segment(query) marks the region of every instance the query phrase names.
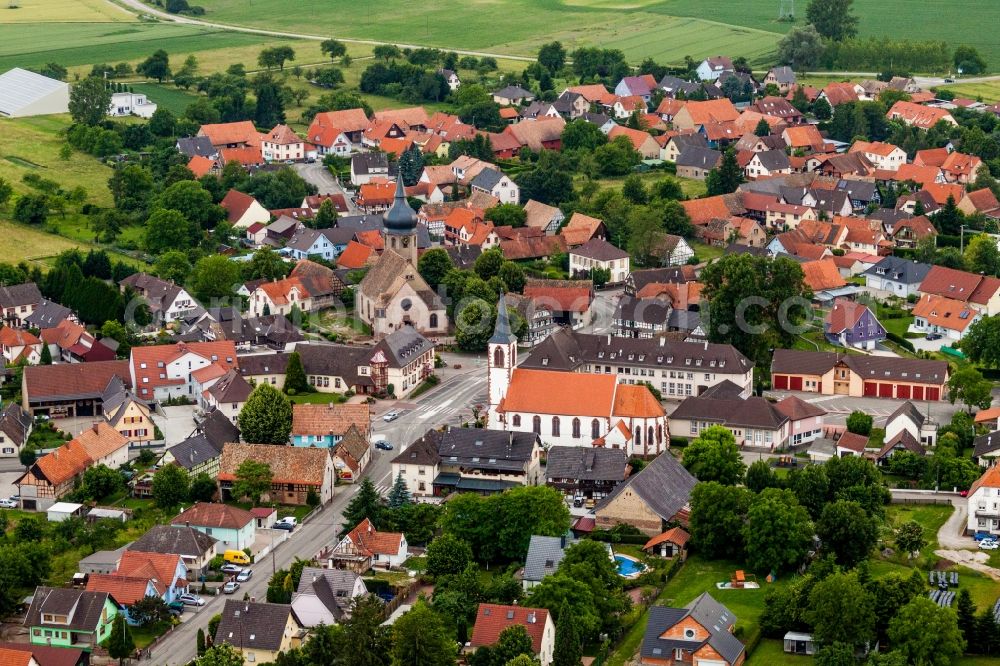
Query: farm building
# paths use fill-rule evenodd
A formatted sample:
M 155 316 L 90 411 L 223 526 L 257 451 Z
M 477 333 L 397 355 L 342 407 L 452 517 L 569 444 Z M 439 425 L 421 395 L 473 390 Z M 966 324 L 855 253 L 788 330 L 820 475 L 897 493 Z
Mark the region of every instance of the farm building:
M 68 112 L 69 84 L 23 69 L 15 68 L 0 75 L 0 117 L 24 117 L 64 113 Z

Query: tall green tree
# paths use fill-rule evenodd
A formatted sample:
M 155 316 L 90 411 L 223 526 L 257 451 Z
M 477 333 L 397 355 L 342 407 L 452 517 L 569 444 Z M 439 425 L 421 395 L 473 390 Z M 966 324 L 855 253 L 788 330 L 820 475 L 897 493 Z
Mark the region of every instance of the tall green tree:
M 731 431 L 721 426 L 712 426 L 700 432 L 698 437 L 691 441 L 685 449 L 682 458 L 684 467 L 700 481 L 716 481 L 725 485 L 736 485 L 742 481 L 745 473 L 746 467 Z
M 152 483 L 152 494 L 154 501 L 159 508 L 170 510 L 188 500 L 189 484 L 189 478 L 187 472 L 177 464 L 165 464 L 154 473 Z
M 169 63 L 169 57 L 166 51 L 159 49 L 136 67 L 136 72 L 150 79 L 155 79 L 161 83 L 165 79 L 170 78 L 171 74 Z
M 376 595 L 367 595 L 362 597 L 356 597 L 353 603 L 350 618 L 343 622 L 344 632 L 344 645 L 349 648 L 342 653 L 345 666 L 389 666 L 392 655 L 392 639 L 390 627 L 384 625 L 384 604 Z
M 124 615 L 119 612 L 114 617 L 109 635 L 105 642 L 105 647 L 108 651 L 109 656 L 114 659 L 117 659 L 120 665 L 124 664 L 126 658 L 131 658 L 135 650 L 135 645 L 131 630 L 126 623 Z
M 812 544 L 813 526 L 808 513 L 798 502 L 791 490 L 771 488 L 763 491 L 751 501 L 743 531 L 743 536 L 746 546 L 746 558 L 751 569 L 762 572 L 779 571 L 793 569 L 801 563 Z
M 43 342 L 41 351 L 40 356 L 39 365 L 51 365 L 53 361 L 51 352 L 50 348 L 48 344 Z
M 226 643 L 223 643 L 213 646 L 205 651 L 206 652 L 195 661 L 196 666 L 243 666 L 245 662 L 242 654 L 230 644 Z
M 964 253 L 965 264 L 968 271 L 976 273 L 982 273 L 988 275 L 997 275 L 1000 270 L 1000 251 L 995 240 L 990 236 L 983 233 L 970 239 Z
M 878 524 L 856 501 L 838 500 L 825 506 L 816 525 L 816 531 L 821 541 L 824 551 L 833 553 L 838 564 L 850 569 L 868 558 L 878 539 Z
M 433 248 L 423 253 L 418 260 L 418 272 L 433 290 L 441 283 L 448 272 L 455 268 L 450 257 L 444 248 Z
M 314 389 L 309 385 L 302 361 L 299 352 L 294 351 L 289 355 L 286 370 L 286 374 L 283 389 L 286 394 L 303 393 L 311 392 Z
M 806 19 L 823 37 L 835 41 L 842 41 L 857 35 L 858 18 L 850 11 L 854 0 L 810 0 L 806 12 Z
M 873 417 L 862 411 L 854 410 L 848 417 L 846 421 L 846 426 L 848 432 L 864 436 L 868 436 L 871 434 L 873 425 Z
M 412 499 L 405 480 L 401 471 L 397 475 L 391 488 L 387 498 L 389 508 L 395 509 L 411 503 Z
M 324 199 L 321 203 L 319 208 L 315 216 L 307 223 L 311 228 L 320 229 L 325 229 L 334 227 L 338 218 L 338 214 L 330 199 Z
M 551 74 L 556 74 L 565 66 L 567 54 L 565 47 L 558 41 L 554 41 L 549 43 L 543 44 L 538 53 L 538 63 L 547 70 Z
M 97 127 L 107 116 L 110 106 L 112 94 L 105 80 L 93 77 L 88 77 L 72 85 L 70 91 L 69 110 L 74 122 Z
M 754 493 L 758 493 L 767 488 L 779 488 L 783 486 L 782 481 L 776 474 L 768 461 L 764 460 L 759 460 L 752 463 L 747 469 L 745 477 L 745 486 Z
M 951 404 L 960 401 L 964 403 L 970 414 L 974 406 L 983 409 L 988 408 L 992 402 L 992 383 L 984 378 L 981 372 L 974 367 L 970 366 L 957 370 L 951 374 L 947 383 L 948 399 Z
M 196 262 L 191 273 L 190 282 L 193 293 L 201 301 L 207 305 L 214 299 L 232 298 L 241 281 L 241 270 L 238 264 L 225 255 L 216 254 L 203 257 Z
M 431 541 L 427 549 L 427 573 L 435 577 L 458 574 L 464 571 L 473 560 L 472 550 L 467 542 L 451 534 L 446 533 Z
M 381 515 L 385 507 L 381 497 L 371 480 L 365 477 L 358 490 L 345 508 L 343 513 L 345 530 L 350 530 L 367 518 L 377 526 Z
M 743 527 L 753 494 L 745 488 L 737 486 L 726 486 L 714 481 L 697 483 L 691 493 L 689 527 L 693 544 L 708 558 L 742 559 L 744 552 Z
M 844 643 L 854 646 L 861 645 L 874 638 L 875 610 L 872 595 L 860 582 L 856 572 L 832 574 L 815 585 L 810 594 L 807 616 L 813 627 L 814 637 L 820 644 Z
M 734 192 L 744 181 L 743 171 L 738 164 L 734 150 L 730 148 L 724 152 L 720 165 L 710 171 L 706 178 L 707 193 L 709 196 L 725 194 Z
M 582 663 L 583 647 L 577 626 L 573 618 L 568 604 L 563 604 L 558 613 L 557 617 L 555 639 L 553 654 L 553 666 L 578 666 Z
M 348 52 L 345 44 L 335 39 L 328 39 L 321 42 L 321 51 L 331 60 L 335 60 L 342 57 Z
M 291 433 L 292 407 L 286 396 L 269 384 L 261 383 L 256 386 L 244 405 L 238 417 L 238 422 L 244 441 L 252 443 L 278 444 L 283 445 L 287 444 Z
M 940 607 L 925 596 L 918 596 L 904 606 L 890 623 L 888 634 L 894 648 L 905 656 L 908 663 L 932 666 L 946 666 L 962 655 L 966 642 L 960 631 L 954 611 L 949 608 Z
M 254 505 L 258 504 L 262 496 L 270 491 L 273 475 L 270 466 L 266 463 L 246 458 L 237 468 L 235 474 L 235 480 L 232 486 L 232 495 L 234 499 L 249 498 Z
M 397 620 L 392 629 L 392 666 L 447 666 L 456 662 L 456 646 L 453 634 L 445 624 L 442 619 L 425 601 L 421 600 L 416 603 L 411 610 Z

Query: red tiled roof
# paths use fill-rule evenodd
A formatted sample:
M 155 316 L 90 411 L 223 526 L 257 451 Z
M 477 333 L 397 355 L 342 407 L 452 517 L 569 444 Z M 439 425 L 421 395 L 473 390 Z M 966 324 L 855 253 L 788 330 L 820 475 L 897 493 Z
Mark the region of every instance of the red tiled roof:
M 941 167 L 949 155 L 949 151 L 946 147 L 918 150 L 915 154 L 913 163 L 920 166 L 928 166 Z
M 275 145 L 293 145 L 303 143 L 303 141 L 289 126 L 282 124 L 278 124 L 261 139 Z
M 995 465 L 988 468 L 971 486 L 968 493 L 969 496 L 973 495 L 980 487 L 996 488 L 1000 488 L 1000 465 Z
M 702 125 L 713 122 L 734 122 L 739 118 L 740 114 L 730 100 L 725 98 L 715 99 L 716 100 L 698 101 L 687 101 L 683 107 L 688 111 L 694 125 Z
M 206 124 L 201 126 L 199 134 L 209 138 L 213 146 L 221 146 L 231 144 L 246 143 L 250 145 L 255 145 L 259 143 L 259 135 L 252 121 L 240 121 L 231 123 Z
M 263 164 L 264 161 L 259 147 L 249 146 L 250 147 L 222 148 L 220 152 L 223 163 L 236 162 L 244 166 L 251 166 Z
M 155 553 L 131 550 L 127 550 L 122 556 L 116 572 L 124 576 L 135 575 L 141 575 L 145 572 L 151 570 L 155 573 L 155 579 L 166 587 L 173 585 L 177 577 L 178 566 L 181 562 L 181 556 L 177 554 Z
M 931 324 L 946 329 L 964 332 L 976 318 L 978 313 L 968 306 L 966 302 L 936 295 L 924 294 L 915 305 L 912 311 L 913 315 L 922 318 Z
M 569 221 L 558 233 L 565 239 L 567 246 L 575 246 L 584 244 L 597 234 L 603 222 L 599 219 L 578 212 L 574 212 Z
M 33 659 L 31 650 L 32 646 L 25 644 L 24 650 L 19 650 L 8 648 L 0 648 L 0 666 L 33 666 L 38 663 Z
M 329 127 L 338 128 L 345 132 L 359 132 L 368 127 L 369 121 L 363 109 L 358 108 L 324 112 L 316 114 L 308 134 L 312 136 L 314 127 Z
M 515 368 L 509 388 L 501 406 L 501 411 L 559 415 L 584 416 L 611 415 L 615 404 L 616 379 L 614 375 L 564 372 Z
M 850 301 L 846 299 L 839 298 L 835 300 L 832 308 L 825 318 L 828 332 L 834 334 L 838 334 L 844 330 L 853 327 L 869 310 L 867 306 L 863 304 Z
M 480 603 L 470 642 L 472 647 L 492 646 L 497 642 L 503 630 L 509 627 L 517 625 L 523 626 L 532 640 L 532 652 L 537 655 L 541 651 L 543 634 L 548 616 L 548 611 L 543 609 Z
M 931 129 L 938 121 L 951 119 L 950 122 L 954 123 L 952 116 L 947 110 L 925 106 L 911 102 L 900 100 L 895 103 L 886 114 L 891 119 L 898 118 L 911 125 L 924 129 Z
M 375 529 L 370 520 L 366 518 L 349 533 L 345 538 L 350 540 L 359 552 L 368 555 L 376 554 L 395 555 L 399 552 L 403 537 L 402 533 L 388 532 L 380 532 Z
M 928 183 L 923 186 L 922 190 L 930 194 L 935 203 L 941 206 L 945 205 L 949 197 L 953 198 L 955 203 L 959 202 L 963 197 L 965 193 L 965 189 L 962 185 L 954 183 L 947 184 L 935 183 Z
M 64 396 L 71 398 L 97 397 L 103 393 L 112 377 L 117 376 L 130 388 L 131 380 L 129 370 L 129 362 L 125 360 L 115 360 L 80 364 L 62 364 L 31 366 L 24 369 L 24 380 L 26 388 L 26 396 L 32 402 Z
M 646 131 L 615 125 L 609 132 L 607 136 L 611 141 L 619 136 L 626 136 L 638 152 L 643 146 L 652 136 Z
M 696 225 L 703 225 L 714 219 L 728 219 L 731 214 L 731 210 L 725 198 L 725 194 L 697 199 L 693 199 L 680 202 L 687 213 L 692 223 Z
M 117 602 L 126 605 L 130 605 L 143 599 L 146 595 L 150 579 L 142 576 L 129 576 L 118 574 L 109 574 L 91 573 L 88 579 L 86 589 L 88 591 L 104 592 L 112 595 Z
M 665 413 L 662 406 L 645 385 L 636 385 L 619 384 L 616 390 L 613 416 L 643 418 L 655 418 L 662 417 Z
M 836 265 L 828 259 L 821 259 L 816 261 L 805 262 L 801 266 L 804 276 L 804 283 L 814 292 L 842 287 L 847 284 L 840 274 Z
M 6 347 L 15 347 L 39 345 L 42 341 L 30 332 L 26 330 L 14 328 L 10 326 L 4 326 L 0 331 L 0 344 Z
M 254 197 L 234 189 L 230 189 L 219 204 L 227 211 L 228 222 L 233 223 L 237 222 L 256 201 Z
M 361 206 L 385 205 L 393 203 L 395 190 L 395 184 L 388 182 L 370 182 L 360 186 L 357 202 Z
M 845 432 L 836 443 L 837 447 L 846 448 L 859 454 L 863 452 L 868 442 L 869 437 L 849 432 Z
M 171 521 L 172 525 L 184 525 L 189 524 L 193 527 L 239 529 L 254 520 L 253 515 L 249 512 L 241 508 L 219 503 L 212 503 L 200 502 L 186 510 Z
M 821 149 L 825 143 L 822 136 L 814 125 L 800 125 L 786 128 L 783 133 L 784 138 L 791 148 L 808 148 Z
M 655 546 L 665 542 L 673 543 L 684 548 L 691 536 L 686 531 L 679 527 L 673 527 L 665 532 L 650 539 L 646 543 L 641 550 L 647 550 Z
M 900 181 L 912 181 L 923 186 L 935 183 L 940 174 L 940 167 L 932 166 L 920 166 L 911 163 L 901 164 L 896 172 L 887 174 L 891 180 Z
M 1000 287 L 1000 279 L 993 277 L 980 275 L 941 266 L 933 266 L 920 285 L 919 292 L 944 296 L 965 302 L 969 301 L 979 304 L 986 304 Z
M 529 279 L 523 291 L 523 295 L 536 301 L 540 301 L 556 310 L 567 312 L 575 312 L 582 313 L 589 310 L 594 297 L 592 281 L 586 280 L 541 280 Z
M 132 349 L 131 368 L 142 394 L 151 398 L 157 387 L 175 384 L 179 381 L 165 376 L 161 378 L 161 374 L 166 375 L 165 367 L 175 360 L 188 353 L 192 353 L 214 363 L 219 363 L 227 369 L 238 367 L 234 341 L 197 342 L 135 347 Z
M 211 172 L 215 165 L 215 160 L 201 155 L 195 155 L 188 162 L 187 167 L 194 175 L 197 178 L 204 176 Z
M 989 188 L 983 188 L 965 194 L 969 201 L 977 211 L 984 212 L 994 210 L 1000 207 L 1000 202 Z

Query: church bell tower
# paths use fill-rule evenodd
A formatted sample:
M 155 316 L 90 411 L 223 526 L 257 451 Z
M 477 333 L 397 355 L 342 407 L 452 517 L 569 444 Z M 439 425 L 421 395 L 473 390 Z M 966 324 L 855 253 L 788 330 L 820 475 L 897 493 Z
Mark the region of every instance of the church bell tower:
M 488 342 L 487 352 L 489 409 L 487 428 L 503 429 L 497 409 L 505 396 L 510 385 L 513 370 L 517 362 L 517 337 L 512 332 L 507 310 L 505 294 L 501 293 L 498 304 L 495 330 Z
M 417 263 L 417 215 L 407 201 L 401 173 L 397 177 L 395 196 L 393 204 L 383 217 L 386 247 L 408 260 L 415 267 Z

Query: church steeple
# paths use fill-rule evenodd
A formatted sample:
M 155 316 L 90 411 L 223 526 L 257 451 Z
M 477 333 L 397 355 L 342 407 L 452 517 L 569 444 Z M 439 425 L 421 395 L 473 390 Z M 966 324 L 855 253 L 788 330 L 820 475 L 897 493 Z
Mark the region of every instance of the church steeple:
M 508 312 L 507 310 L 505 293 L 501 293 L 497 308 L 497 315 L 494 333 L 488 342 L 490 344 L 508 345 L 516 341 L 517 337 L 511 331 Z
M 504 428 L 498 409 L 509 388 L 514 368 L 517 364 L 517 337 L 511 329 L 507 308 L 506 294 L 501 293 L 497 307 L 496 323 L 493 335 L 488 341 L 487 350 L 489 410 L 488 420 L 490 428 Z
M 401 173 L 397 177 L 396 187 L 393 204 L 383 216 L 383 221 L 387 247 L 405 258 L 415 267 L 417 262 L 417 215 L 407 201 Z

